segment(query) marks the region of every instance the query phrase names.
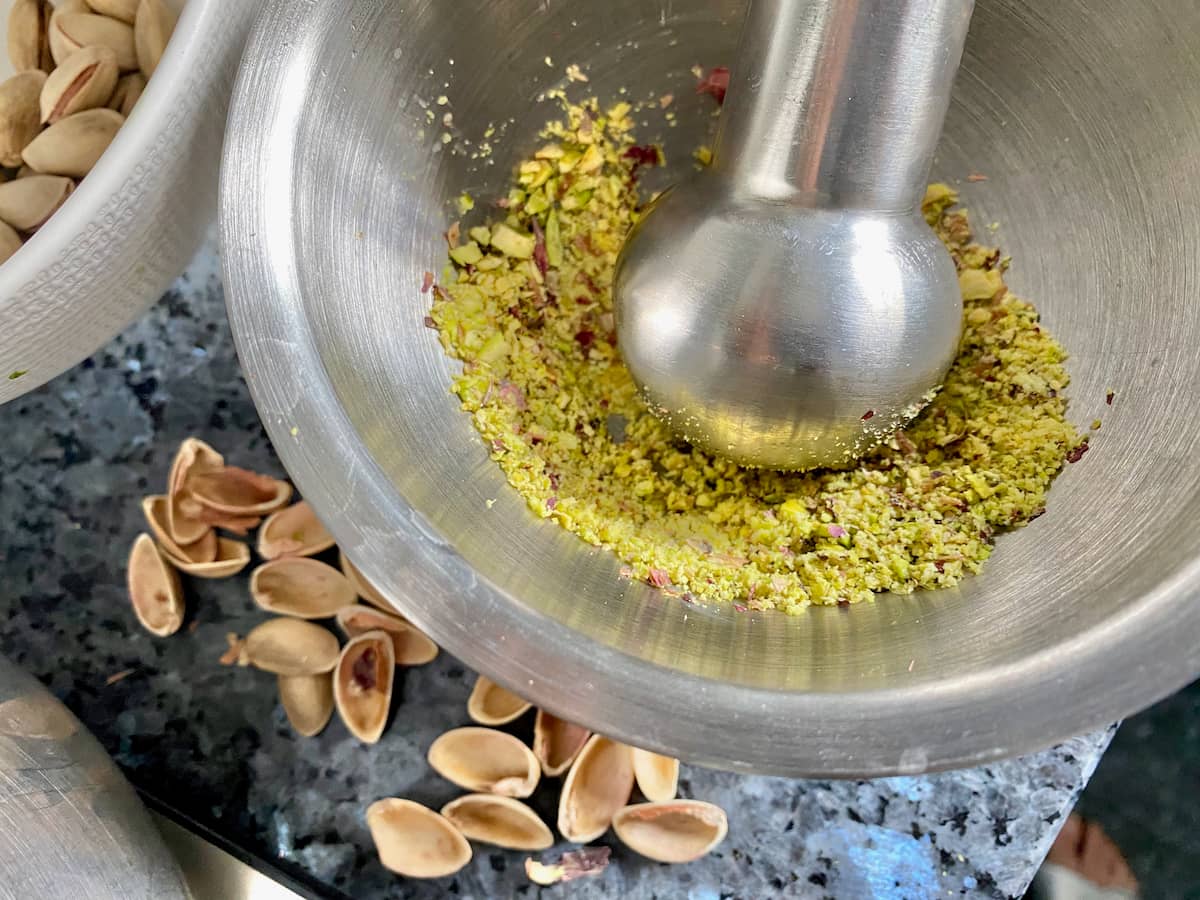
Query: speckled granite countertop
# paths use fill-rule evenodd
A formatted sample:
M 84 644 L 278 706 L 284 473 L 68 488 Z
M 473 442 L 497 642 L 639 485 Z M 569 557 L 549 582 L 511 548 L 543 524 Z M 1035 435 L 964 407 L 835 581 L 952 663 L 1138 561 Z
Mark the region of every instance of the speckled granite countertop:
M 296 737 L 279 709 L 270 675 L 217 665 L 228 631 L 243 634 L 260 619 L 242 579 L 188 583 L 189 621 L 182 633 L 162 641 L 140 630 L 127 606 L 123 563 L 133 536 L 143 528 L 138 498 L 162 490 L 173 450 L 186 435 L 202 435 L 238 465 L 282 474 L 240 377 L 225 319 L 216 258 L 210 247 L 158 306 L 92 359 L 33 394 L 0 408 L 0 650 L 47 684 L 89 725 L 143 793 L 299 879 L 317 896 L 412 898 L 537 895 L 523 873 L 522 855 L 477 847 L 473 863 L 455 878 L 429 883 L 405 882 L 386 873 L 375 859 L 362 814 L 368 802 L 387 795 L 407 796 L 438 808 L 457 793 L 424 763 L 424 752 L 436 734 L 464 720 L 472 673 L 445 653 L 431 666 L 408 670 L 397 678 L 398 708 L 382 743 L 363 747 L 336 721 L 315 740 Z M 717 802 L 730 813 L 730 837 L 713 855 L 691 866 L 667 869 L 614 847 L 614 863 L 600 877 L 546 890 L 577 898 L 622 897 L 756 898 L 770 896 L 857 898 L 1020 897 L 1112 734 L 1107 732 L 1081 737 L 1041 754 L 977 769 L 924 777 L 852 782 L 799 781 L 740 776 L 684 767 L 680 793 Z M 552 822 L 554 790 L 546 788 L 531 801 Z

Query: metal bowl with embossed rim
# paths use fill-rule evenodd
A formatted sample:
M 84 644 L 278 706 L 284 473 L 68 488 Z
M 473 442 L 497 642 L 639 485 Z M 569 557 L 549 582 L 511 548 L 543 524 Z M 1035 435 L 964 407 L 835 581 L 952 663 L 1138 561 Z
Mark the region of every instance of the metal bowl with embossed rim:
M 733 0 L 622 0 L 588 4 L 519 0 L 274 2 L 251 39 L 234 100 L 223 173 L 222 216 L 228 296 L 236 340 L 255 400 L 286 466 L 346 551 L 401 609 L 454 654 L 541 706 L 632 743 L 722 767 L 799 775 L 879 775 L 964 765 L 1028 751 L 1125 716 L 1200 673 L 1199 464 L 1193 399 L 1200 390 L 1200 318 L 1195 311 L 1200 223 L 1200 62 L 1190 36 L 1200 32 L 1200 6 L 1184 1 L 980 0 L 933 175 L 962 182 L 965 204 L 1016 259 L 1011 280 L 1073 353 L 1072 415 L 1081 422 L 1104 418 L 1088 455 L 1056 483 L 1046 516 L 1001 540 L 985 572 L 957 590 L 891 597 L 843 610 L 817 608 L 795 618 L 687 605 L 618 578 L 619 561 L 526 511 L 447 390 L 453 368 L 422 321 L 429 299 L 418 292 L 423 270 L 439 268 L 453 199 L 464 187 L 477 197 L 496 197 L 554 109 L 537 98 L 577 62 L 591 78 L 571 90 L 612 98 L 623 85 L 639 98 L 673 92 L 679 127 L 649 117 L 643 139 L 663 139 L 677 177 L 712 122 L 710 99 L 694 96 L 691 68 L 731 62 L 743 6 Z M 481 140 L 490 122 L 502 133 L 486 160 L 448 151 L 424 108 L 445 95 L 458 143 Z

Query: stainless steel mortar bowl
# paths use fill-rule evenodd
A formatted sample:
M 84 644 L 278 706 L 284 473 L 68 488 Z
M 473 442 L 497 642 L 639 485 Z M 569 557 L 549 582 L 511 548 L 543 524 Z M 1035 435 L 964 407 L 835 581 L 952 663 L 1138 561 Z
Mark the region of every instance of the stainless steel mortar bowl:
M 1012 286 L 1038 303 L 1046 323 L 1072 351 L 1071 415 L 1084 426 L 1101 417 L 1089 454 L 1058 479 L 1045 516 L 1000 541 L 986 572 L 962 587 L 793 617 L 686 605 L 618 577 L 619 561 L 528 513 L 447 390 L 454 369 L 423 322 L 431 298 L 419 292 L 424 270 L 440 271 L 455 195 L 495 198 L 555 107 L 537 100 L 577 62 L 591 82 L 569 85 L 574 96 L 675 96 L 676 127 L 648 112 L 642 138 L 664 141 L 671 163 L 658 185 L 691 169 L 690 153 L 712 127 L 712 100 L 695 94 L 691 67 L 730 63 L 743 6 L 731 0 L 457 0 L 327 0 L 270 2 L 250 43 L 234 102 L 223 175 L 222 220 L 230 315 L 250 388 L 285 465 L 347 552 L 399 607 L 449 651 L 543 707 L 626 741 L 725 768 L 796 775 L 881 775 L 973 764 L 1034 749 L 1123 717 L 1200 673 L 1200 535 L 1198 242 L 1200 227 L 1200 5 L 1182 0 L 980 0 L 933 175 L 959 183 L 981 233 L 1013 254 Z M 481 161 L 452 148 L 478 147 L 491 123 L 493 152 Z

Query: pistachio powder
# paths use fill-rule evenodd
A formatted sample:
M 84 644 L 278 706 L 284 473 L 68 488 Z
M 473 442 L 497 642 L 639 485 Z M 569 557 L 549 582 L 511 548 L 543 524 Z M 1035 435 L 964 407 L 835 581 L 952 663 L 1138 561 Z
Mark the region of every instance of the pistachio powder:
M 610 290 L 615 262 L 626 233 L 639 216 L 638 170 L 661 161 L 657 148 L 635 146 L 628 103 L 603 110 L 594 99 L 577 105 L 564 102 L 564 116 L 542 132 L 548 143 L 520 166 L 515 184 L 500 204 L 507 212 L 505 220 L 447 233 L 454 264 L 435 291 L 431 320 L 447 353 L 464 363 L 452 386 L 511 483 L 534 511 L 626 561 L 625 573 L 685 597 L 795 612 L 806 605 L 868 601 L 878 592 L 949 586 L 980 570 L 998 532 L 1023 525 L 1044 512 L 1046 492 L 1065 462 L 1077 460 L 1088 445 L 1066 418 L 1064 350 L 1039 324 L 1036 309 L 1009 293 L 1003 279 L 1009 260 L 975 242 L 953 189 L 937 183 L 929 188 L 922 211 L 955 259 L 965 306 L 961 349 L 937 397 L 910 426 L 851 470 L 790 473 L 744 468 L 683 443 L 645 408 L 617 350 Z

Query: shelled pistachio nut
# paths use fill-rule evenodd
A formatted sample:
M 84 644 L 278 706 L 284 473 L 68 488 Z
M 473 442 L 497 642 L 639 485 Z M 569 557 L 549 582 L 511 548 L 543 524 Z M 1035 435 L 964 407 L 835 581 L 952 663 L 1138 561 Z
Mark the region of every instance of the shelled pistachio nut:
M 632 748 L 632 759 L 636 782 L 639 789 L 648 800 L 656 802 L 664 802 L 674 799 L 677 792 L 680 760 L 637 748 Z
M 291 676 L 278 675 L 278 687 L 281 703 L 289 722 L 298 733 L 306 737 L 314 736 L 323 730 L 332 716 L 334 705 L 331 674 L 327 673 Z
M 95 13 L 113 18 L 130 25 L 134 23 L 139 0 L 87 0 L 88 5 Z
M 557 717 L 546 711 L 539 708 L 534 726 L 533 752 L 538 759 L 546 776 L 558 776 L 567 770 L 574 761 L 592 734 L 588 729 Z
M 691 862 L 707 854 L 725 838 L 728 828 L 727 816 L 721 808 L 707 802 L 692 800 L 672 800 L 666 802 L 633 804 L 620 809 L 613 818 L 613 829 L 622 843 L 641 855 L 658 862 L 678 864 Z
M 201 538 L 194 542 L 186 545 L 180 545 L 171 535 L 167 521 L 168 499 L 165 495 L 152 495 L 143 498 L 142 503 L 143 514 L 154 536 L 163 552 L 171 559 L 188 563 L 209 563 L 217 560 L 218 550 L 218 537 L 211 528 L 204 532 Z M 0 185 L 0 195 L 4 192 Z M 0 218 L 4 218 L 1 210 Z
M 320 626 L 304 620 L 282 617 L 269 620 L 257 626 L 247 635 L 241 648 L 248 663 L 262 670 L 279 675 L 309 675 L 331 672 L 337 664 L 340 650 L 336 636 Z
M 520 798 L 531 796 L 541 777 L 540 765 L 530 749 L 516 737 L 493 729 L 469 726 L 454 729 L 439 736 L 428 749 L 427 758 L 432 768 L 445 779 L 467 790 Z
M 336 611 L 336 621 L 341 631 L 348 637 L 352 638 L 371 630 L 381 630 L 387 633 L 392 640 L 396 665 L 405 666 L 419 666 L 432 661 L 440 651 L 437 645 L 422 632 L 403 618 L 360 604 L 353 604 Z
M 354 638 L 343 649 L 334 673 L 333 686 L 335 705 L 343 722 L 352 734 L 364 743 L 376 743 L 382 735 L 389 714 L 394 678 L 395 662 L 390 638 L 383 631 L 372 631 Z
M 111 109 L 115 110 L 127 118 L 140 98 L 147 85 L 145 77 L 139 72 L 134 72 L 120 77 L 117 82 L 116 87 L 107 105 Z
M 119 73 L 115 54 L 107 47 L 83 47 L 51 72 L 44 84 L 40 96 L 40 113 L 42 123 L 53 124 L 66 117 L 81 111 L 105 106 L 115 91 Z
M 307 501 L 300 501 L 268 516 L 258 532 L 257 549 L 260 556 L 268 560 L 291 556 L 314 556 L 334 546 L 334 538 L 324 527 Z
M 6 261 L 13 256 L 22 245 L 21 239 L 17 232 L 10 226 L 0 221 L 0 264 Z
M 27 177 L 19 177 L 13 181 L 0 184 L 0 219 L 18 231 L 33 232 L 42 226 L 62 205 L 74 190 L 74 182 L 68 177 L 35 174 Z
M 473 793 L 463 796 L 445 805 L 440 813 L 459 829 L 468 839 L 508 849 L 532 851 L 547 849 L 554 844 L 553 833 L 532 808 L 519 800 L 492 794 Z
M 482 675 L 478 675 L 468 700 L 467 709 L 469 717 L 477 723 L 488 726 L 496 726 L 506 724 L 515 720 L 531 708 L 532 704 Z
M 176 23 L 176 16 L 163 0 L 139 0 L 134 27 L 135 44 L 137 60 L 143 75 L 148 79 L 152 76 L 158 65 L 169 41 Z
M 630 747 L 599 735 L 594 735 L 585 745 L 568 772 L 560 795 L 557 825 L 562 836 L 572 842 L 587 843 L 601 836 L 609 827 L 616 812 L 626 806 L 633 788 L 635 779 Z
M 0 83 L 0 165 L 11 167 L 20 165 L 23 151 L 37 136 L 41 129 L 40 112 L 40 95 L 47 78 L 47 74 L 39 70 L 31 70 L 17 74 Z
M 53 64 L 48 42 L 48 26 L 53 7 L 45 0 L 14 0 L 8 15 L 6 39 L 8 56 L 14 72 L 21 72 L 34 69 L 49 71 Z
M 336 569 L 318 560 L 301 557 L 283 557 L 263 564 L 256 568 L 251 576 L 250 591 L 255 603 L 266 612 L 306 619 L 318 619 L 332 617 L 342 608 L 353 603 L 355 593 L 347 579 Z
M 164 637 L 175 633 L 182 624 L 185 610 L 179 577 L 148 534 L 142 533 L 135 540 L 129 556 L 127 568 L 127 585 L 133 609 L 140 623 L 155 636 Z
M 57 65 L 62 65 L 69 56 L 83 47 L 104 46 L 114 50 L 119 68 L 123 73 L 139 69 L 132 26 L 109 17 L 88 12 L 57 12 L 52 18 L 50 25 L 51 47 L 53 53 L 57 40 L 58 50 L 54 57 Z
M 60 120 L 33 139 L 24 149 L 22 156 L 25 163 L 41 173 L 81 178 L 88 174 L 112 141 L 124 121 L 123 117 L 115 111 L 102 108 L 82 111 Z
M 381 863 L 386 869 L 408 878 L 436 878 L 449 876 L 462 869 L 471 859 L 472 851 L 467 839 L 443 816 L 413 801 L 389 797 L 371 804 L 367 809 L 366 820 Z

